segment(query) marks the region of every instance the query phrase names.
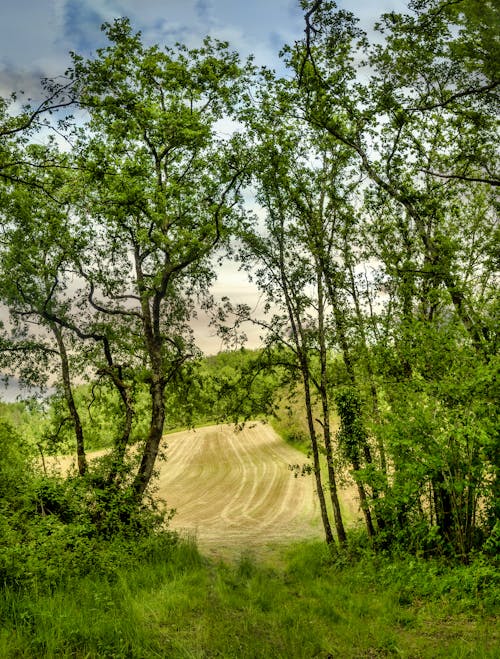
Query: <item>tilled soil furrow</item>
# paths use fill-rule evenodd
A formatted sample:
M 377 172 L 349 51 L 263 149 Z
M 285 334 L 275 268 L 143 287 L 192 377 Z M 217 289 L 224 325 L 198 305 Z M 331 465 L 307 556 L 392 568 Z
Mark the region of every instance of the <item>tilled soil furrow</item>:
M 260 422 L 248 424 L 237 433 L 232 425 L 221 425 L 174 433 L 165 437 L 164 451 L 168 459 L 159 461 L 155 495 L 177 511 L 171 523 L 172 528 L 195 536 L 201 549 L 220 556 L 233 556 L 247 549 L 264 550 L 272 544 L 322 536 L 319 508 L 311 476 L 295 478 L 289 468 L 290 464 L 305 463 L 305 456 L 282 441 L 269 425 Z M 69 467 L 71 458 L 62 458 L 59 464 L 62 471 Z

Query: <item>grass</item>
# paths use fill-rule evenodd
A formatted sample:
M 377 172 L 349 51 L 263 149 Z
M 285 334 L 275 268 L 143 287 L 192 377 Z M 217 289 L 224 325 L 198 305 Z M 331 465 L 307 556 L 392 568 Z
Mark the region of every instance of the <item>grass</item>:
M 285 549 L 278 563 L 266 564 L 245 553 L 233 564 L 210 562 L 201 557 L 193 543 L 183 542 L 165 554 L 152 552 L 133 568 L 114 570 L 108 578 L 91 574 L 48 588 L 36 583 L 22 590 L 5 589 L 0 596 L 0 656 L 6 659 L 13 657 L 201 658 L 206 657 L 285 659 L 318 657 L 351 659 L 358 657 L 455 658 L 499 656 L 497 612 L 497 585 L 493 568 L 486 564 L 456 567 L 413 559 L 391 559 L 367 554 L 332 563 L 323 543 L 304 543 Z

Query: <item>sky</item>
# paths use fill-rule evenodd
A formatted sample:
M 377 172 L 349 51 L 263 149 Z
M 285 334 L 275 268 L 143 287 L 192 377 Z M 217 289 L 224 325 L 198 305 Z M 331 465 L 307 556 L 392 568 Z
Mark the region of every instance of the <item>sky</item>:
M 134 28 L 141 31 L 145 42 L 172 45 L 178 41 L 194 47 L 207 34 L 227 41 L 244 56 L 253 53 L 258 64 L 265 64 L 279 68 L 278 53 L 283 44 L 292 42 L 303 35 L 304 19 L 298 0 L 0 0 L 0 95 L 16 89 L 30 90 L 42 76 L 61 75 L 70 63 L 68 52 L 72 50 L 84 56 L 90 56 L 105 40 L 100 28 L 104 21 L 111 21 L 118 16 L 128 16 Z M 359 17 L 362 27 L 370 29 L 374 21 L 383 11 L 400 10 L 406 6 L 404 0 L 338 0 L 338 6 L 349 10 Z
M 253 54 L 257 65 L 266 65 L 279 71 L 283 69 L 278 54 L 281 47 L 302 37 L 305 24 L 299 0 L 0 0 L 0 96 L 8 96 L 11 92 L 24 90 L 26 97 L 36 97 L 40 78 L 62 75 L 71 62 L 68 52 L 73 51 L 83 56 L 91 56 L 99 46 L 104 45 L 105 39 L 100 27 L 102 23 L 124 15 L 130 18 L 134 30 L 142 32 L 144 44 L 174 45 L 178 41 L 192 47 L 198 46 L 206 34 L 226 41 L 244 57 Z M 405 11 L 406 0 L 337 0 L 339 8 L 351 10 L 360 20 L 360 26 L 369 32 L 380 14 L 387 11 Z M 258 304 L 258 294 L 233 264 L 224 268 L 214 291 L 217 298 L 227 294 L 234 303 Z M 223 346 L 208 326 L 202 313 L 194 325 L 200 347 L 208 353 L 216 352 Z M 255 346 L 259 344 L 259 332 L 249 330 L 250 345 Z M 9 392 L 0 391 L 0 398 L 12 399 L 16 390 L 14 382 Z

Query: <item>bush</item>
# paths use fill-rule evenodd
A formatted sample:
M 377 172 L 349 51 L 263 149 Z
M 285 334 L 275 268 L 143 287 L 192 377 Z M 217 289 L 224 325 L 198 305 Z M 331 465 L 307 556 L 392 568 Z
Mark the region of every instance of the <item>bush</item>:
M 166 529 L 170 515 L 151 499 L 139 504 L 132 498 L 130 489 L 108 486 L 97 478 L 95 473 L 84 478 L 73 476 L 65 478 L 38 473 L 30 450 L 10 424 L 0 420 L 0 583 L 17 587 L 36 584 L 50 587 L 67 580 L 93 574 L 113 579 L 116 571 L 128 561 L 132 564 L 155 551 L 168 552 L 177 543 L 177 536 Z

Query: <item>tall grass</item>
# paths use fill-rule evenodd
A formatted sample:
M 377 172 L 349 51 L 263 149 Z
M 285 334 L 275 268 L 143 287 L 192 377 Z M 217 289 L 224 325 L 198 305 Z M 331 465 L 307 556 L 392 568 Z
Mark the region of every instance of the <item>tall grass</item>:
M 176 657 L 275 658 L 341 657 L 345 659 L 360 657 L 499 657 L 497 614 L 498 579 L 492 566 L 479 562 L 467 567 L 448 567 L 441 563 L 386 558 L 365 553 L 333 563 L 323 543 L 305 543 L 285 549 L 279 563 L 264 564 L 247 553 L 233 564 L 209 561 L 200 556 L 193 542 L 183 542 L 168 549 L 153 547 L 137 565 L 113 571 L 108 577 L 89 574 L 83 578 L 70 580 L 49 588 L 35 582 L 22 589 L 4 588 L 0 596 L 0 657 L 105 657 L 122 658 Z

